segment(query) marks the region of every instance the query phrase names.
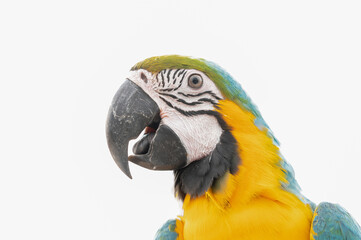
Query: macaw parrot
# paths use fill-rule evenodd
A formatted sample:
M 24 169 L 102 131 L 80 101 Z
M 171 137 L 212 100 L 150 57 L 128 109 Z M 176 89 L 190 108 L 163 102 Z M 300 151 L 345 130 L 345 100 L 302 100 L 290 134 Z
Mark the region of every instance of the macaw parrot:
M 130 178 L 129 161 L 148 169 L 159 170 L 174 170 L 174 195 L 183 202 L 183 215 L 167 222 L 156 233 L 155 240 L 218 240 L 223 239 L 239 240 L 263 239 L 291 240 L 361 239 L 361 230 L 358 224 L 341 205 L 324 202 L 316 205 L 303 195 L 295 178 L 293 169 L 286 161 L 279 151 L 279 144 L 257 108 L 239 84 L 224 70 L 214 63 L 206 60 L 176 55 L 168 55 L 148 58 L 132 67 L 129 76 L 114 96 L 108 115 L 106 127 L 108 145 L 113 158 L 121 170 Z M 128 156 L 128 145 L 130 140 L 138 137 L 143 132 L 143 136 L 133 147 L 133 155 Z

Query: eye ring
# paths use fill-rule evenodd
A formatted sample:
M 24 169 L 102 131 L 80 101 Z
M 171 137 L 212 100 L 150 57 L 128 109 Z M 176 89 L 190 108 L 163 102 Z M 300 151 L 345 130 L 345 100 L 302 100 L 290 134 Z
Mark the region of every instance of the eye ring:
M 188 77 L 188 86 L 195 89 L 200 89 L 198 88 L 202 87 L 203 83 L 203 79 L 202 79 L 201 75 L 197 74 L 193 74 Z

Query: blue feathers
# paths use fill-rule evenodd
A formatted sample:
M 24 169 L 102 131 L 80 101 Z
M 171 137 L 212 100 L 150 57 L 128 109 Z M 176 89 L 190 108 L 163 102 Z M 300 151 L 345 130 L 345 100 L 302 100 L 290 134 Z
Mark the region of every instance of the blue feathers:
M 176 240 L 178 236 L 178 235 L 175 231 L 176 224 L 176 220 L 168 220 L 157 232 L 155 238 L 155 240 Z
M 315 212 L 315 216 L 313 220 L 311 232 L 315 232 L 314 239 L 317 240 L 330 240 L 328 239 L 337 240 L 343 240 L 345 239 L 350 240 L 354 240 L 361 239 L 361 228 L 357 223 L 344 208 L 337 204 L 334 204 L 325 202 L 318 205 Z
M 281 184 L 282 188 L 289 192 L 293 193 L 295 195 L 304 203 L 310 205 L 311 209 L 314 211 L 316 207 L 316 205 L 311 201 L 307 198 L 305 197 L 301 194 L 301 189 L 298 183 L 295 178 L 295 174 L 292 166 L 286 161 L 285 160 L 281 154 L 279 152 L 279 154 L 281 158 L 281 167 L 285 173 L 287 182 L 282 182 Z
M 256 117 L 254 123 L 260 130 L 267 129 L 269 137 L 272 139 L 275 145 L 279 146 L 279 142 L 274 136 L 268 125 L 267 125 L 257 107 L 248 96 L 241 86 L 237 81 L 233 79 L 233 77 L 222 68 L 216 64 L 210 61 L 204 60 L 205 64 L 206 64 L 216 72 L 223 78 L 223 82 L 215 82 L 220 84 L 223 89 L 227 94 L 230 99 L 231 100 L 241 107 L 243 107 L 250 112 Z
M 273 140 L 273 145 L 279 146 L 279 142 L 275 137 L 267 124 L 264 120 L 256 105 L 252 101 L 248 96 L 239 83 L 233 79 L 231 75 L 226 72 L 226 71 L 216 64 L 212 62 L 204 60 L 205 63 L 220 75 L 224 80 L 220 83 L 227 93 L 229 98 L 240 106 L 244 108 L 250 112 L 255 116 L 254 124 L 261 130 L 267 129 L 268 136 Z M 282 187 L 286 190 L 294 194 L 302 201 L 306 204 L 310 205 L 312 209 L 315 209 L 315 204 L 306 198 L 300 193 L 301 189 L 298 184 L 295 178 L 294 173 L 292 166 L 287 163 L 283 156 L 279 153 L 281 159 L 280 163 L 282 168 L 285 172 L 287 182 L 282 182 Z

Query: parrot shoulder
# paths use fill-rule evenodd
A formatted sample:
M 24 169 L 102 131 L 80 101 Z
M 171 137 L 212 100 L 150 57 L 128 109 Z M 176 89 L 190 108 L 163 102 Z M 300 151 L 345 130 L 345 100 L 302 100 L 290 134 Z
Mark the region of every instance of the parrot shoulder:
M 175 219 L 170 219 L 158 230 L 154 239 L 155 240 L 181 240 L 178 238 L 178 234 L 176 231 L 177 220 Z
M 334 204 L 326 202 L 321 202 L 317 207 L 314 214 L 312 222 L 311 231 L 311 239 L 316 240 L 320 240 L 333 239 L 337 240 L 348 239 L 361 239 L 361 229 L 359 225 L 345 209 L 338 204 Z

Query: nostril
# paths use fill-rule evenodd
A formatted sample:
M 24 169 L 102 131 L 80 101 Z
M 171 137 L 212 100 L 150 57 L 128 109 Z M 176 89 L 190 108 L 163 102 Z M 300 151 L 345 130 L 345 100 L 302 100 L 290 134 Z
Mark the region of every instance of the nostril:
M 140 78 L 141 76 L 141 78 L 146 84 L 148 81 L 148 80 L 145 74 L 142 72 Z
M 145 134 L 149 133 L 153 133 L 156 132 L 156 129 L 152 127 L 146 127 L 145 132 Z

